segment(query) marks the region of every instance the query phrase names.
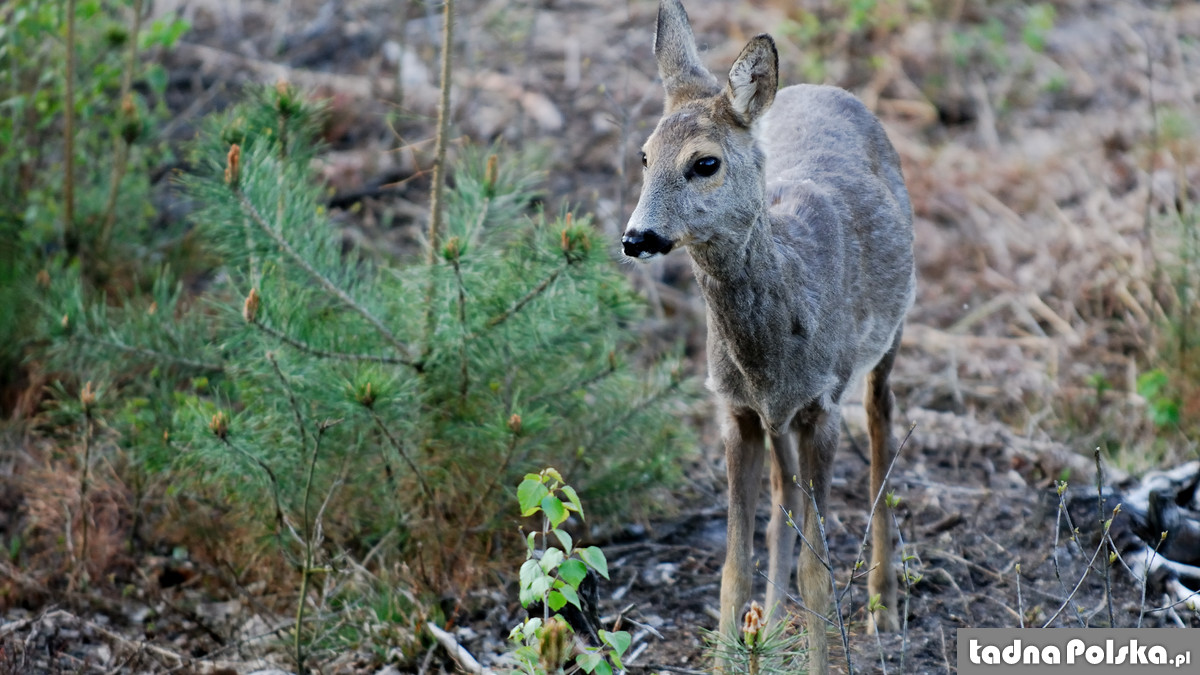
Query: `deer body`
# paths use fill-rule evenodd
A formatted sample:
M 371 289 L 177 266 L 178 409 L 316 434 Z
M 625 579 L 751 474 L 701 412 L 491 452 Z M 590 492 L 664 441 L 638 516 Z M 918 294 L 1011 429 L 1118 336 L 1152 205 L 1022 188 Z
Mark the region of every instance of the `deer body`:
M 884 476 L 895 450 L 890 426 L 893 401 L 888 380 L 906 314 L 914 298 L 911 208 L 895 151 L 875 117 L 852 95 L 833 87 L 796 85 L 777 92 L 777 58 L 773 40 L 764 34 L 753 39 L 735 62 L 725 88 L 702 66 L 680 0 L 661 0 L 654 50 L 667 95 L 664 116 L 642 150 L 646 171 L 642 193 L 622 240 L 625 254 L 644 260 L 686 246 L 707 307 L 709 384 L 720 404 L 729 484 L 728 548 L 722 576 L 720 633 L 734 638 L 752 587 L 754 518 L 764 458 L 771 456 L 772 515 L 766 536 L 769 548 L 767 606 L 773 620 L 789 574 L 796 535 L 779 506 L 804 520 L 798 578 L 810 630 L 810 664 L 818 673 L 828 667 L 825 620 L 829 615 L 831 573 L 818 515 L 826 511 L 844 391 L 860 376 L 868 373 L 866 399 L 871 450 L 871 500 L 884 489 Z M 874 514 L 869 591 L 887 607 L 871 615 L 871 629 L 896 629 L 896 579 L 890 567 L 893 548 L 890 516 L 882 503 Z
M 768 207 L 746 226 L 730 228 L 729 234 L 689 246 L 698 283 L 707 305 L 710 388 L 731 407 L 755 410 L 771 430 L 784 430 L 797 412 L 813 405 L 832 410 L 846 387 L 879 362 L 890 346 L 913 299 L 913 279 L 910 206 L 893 150 L 872 116 L 849 93 L 832 87 L 797 85 L 780 91 L 763 121 L 767 150 L 765 194 Z M 854 124 L 870 120 L 879 137 L 861 139 Z M 872 167 L 890 167 L 895 181 L 882 182 Z M 852 162 L 856 154 L 867 160 L 869 151 L 883 155 L 870 161 Z

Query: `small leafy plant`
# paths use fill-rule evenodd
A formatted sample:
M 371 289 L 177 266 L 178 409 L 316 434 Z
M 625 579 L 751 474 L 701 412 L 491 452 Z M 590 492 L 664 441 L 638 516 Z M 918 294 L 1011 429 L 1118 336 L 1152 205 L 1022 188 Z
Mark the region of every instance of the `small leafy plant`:
M 511 630 L 510 639 L 520 646 L 513 653 L 523 672 L 533 675 L 559 673 L 572 654 L 571 628 L 557 612 L 569 604 L 584 612 L 578 591 L 590 570 L 607 579 L 609 575 L 605 555 L 598 546 L 575 547 L 572 536 L 562 527 L 573 513 L 583 520 L 583 509 L 575 488 L 565 483 L 557 469 L 547 468 L 536 474 L 527 474 L 519 486 L 517 494 L 522 517 L 542 517 L 541 528 L 527 534 L 527 557 L 520 570 L 520 602 L 527 608 L 540 601 L 543 607 L 543 617 L 529 617 Z M 624 670 L 621 658 L 631 644 L 629 632 L 599 630 L 602 645 L 583 647 L 575 659 L 574 671 L 611 675 L 613 668 Z M 549 548 L 551 534 L 561 548 Z M 537 546 L 540 535 L 541 549 Z

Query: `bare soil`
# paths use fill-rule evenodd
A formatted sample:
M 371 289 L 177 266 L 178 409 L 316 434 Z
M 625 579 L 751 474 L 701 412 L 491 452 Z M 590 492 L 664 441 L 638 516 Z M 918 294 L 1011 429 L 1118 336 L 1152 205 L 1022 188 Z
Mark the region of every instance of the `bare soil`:
M 1200 151 L 1196 128 L 1200 63 L 1200 5 L 1191 2 L 1054 0 L 1052 24 L 1039 29 L 1023 2 L 933 1 L 925 13 L 879 2 L 873 27 L 852 27 L 837 2 L 728 1 L 687 3 L 707 63 L 720 75 L 752 34 L 772 31 L 778 39 L 785 83 L 813 75 L 856 92 L 881 117 L 902 157 L 915 209 L 920 290 L 895 373 L 900 435 L 914 425 L 891 479 L 901 504 L 896 513 L 912 578 L 905 595 L 903 634 L 866 636 L 862 579 L 844 597 L 854 671 L 954 672 L 957 628 L 990 626 L 1095 625 L 1200 625 L 1185 607 L 1145 612 L 1168 603 L 1121 568 L 1087 567 L 1096 549 L 1096 527 L 1114 505 L 1096 508 L 1094 447 L 1102 446 L 1106 484 L 1194 453 L 1194 442 L 1155 430 L 1135 384 L 1168 305 L 1158 270 L 1177 261 L 1179 232 L 1172 219 L 1200 196 Z M 158 55 L 170 67 L 174 134 L 186 139 L 200 115 L 228 104 L 242 83 L 287 79 L 332 100 L 323 164 L 348 240 L 398 254 L 420 245 L 436 101 L 438 12 L 419 3 L 181 0 L 157 4 L 155 13 L 182 12 L 194 26 L 175 53 Z M 462 0 L 458 12 L 453 120 L 462 143 L 498 143 L 499 152 L 535 152 L 546 158 L 546 203 L 592 213 L 617 257 L 617 236 L 637 197 L 637 150 L 662 111 L 651 48 L 654 2 Z M 71 596 L 54 589 L 24 589 L 35 601 L 7 611 L 0 632 L 0 672 L 246 672 L 289 665 L 253 636 L 270 633 L 275 619 L 244 599 L 220 596 L 221 585 L 180 560 L 130 560 L 147 587 L 124 595 Z M 611 580 L 600 586 L 603 618 L 635 633 L 629 672 L 708 672 L 701 631 L 714 628 L 724 544 L 724 469 L 716 431 L 703 410 L 696 417 L 703 441 L 670 518 L 595 535 L 611 560 Z M 683 254 L 628 272 L 653 305 L 645 329 L 649 349 L 684 339 L 695 372 L 703 372 L 704 314 Z M 860 552 L 869 504 L 861 407 L 850 401 L 827 526 L 839 589 Z M 523 614 L 515 601 L 515 573 L 492 588 L 465 592 L 453 635 L 484 664 L 500 670 L 508 630 Z M 438 648 L 416 663 L 370 653 L 330 656 L 324 672 L 453 672 L 455 665 Z M 1053 479 L 1067 477 L 1077 540 L 1071 540 Z M 805 35 L 806 16 L 818 16 L 819 36 Z M 834 664 L 846 664 L 836 638 Z

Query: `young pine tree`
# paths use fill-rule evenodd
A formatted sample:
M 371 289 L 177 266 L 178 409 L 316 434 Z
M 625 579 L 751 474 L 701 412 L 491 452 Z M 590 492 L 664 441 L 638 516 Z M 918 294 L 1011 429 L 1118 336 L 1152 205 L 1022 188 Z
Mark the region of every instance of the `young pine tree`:
M 384 261 L 347 246 L 328 217 L 313 167 L 321 111 L 282 83 L 209 120 L 192 151 L 195 173 L 185 178 L 188 192 L 200 207 L 194 222 L 222 262 L 205 290 L 188 292 L 165 280 L 155 285 L 155 298 L 130 299 L 114 308 L 88 300 L 78 291 L 61 292 L 50 316 L 61 323 L 59 353 L 81 369 L 102 359 L 111 369 L 136 368 L 145 376 L 124 381 L 124 392 L 154 401 L 130 416 L 136 439 L 128 441 L 142 471 L 163 473 L 177 490 L 190 485 L 217 493 L 274 530 L 289 559 L 306 572 L 333 552 L 364 552 L 382 541 L 432 589 L 470 580 L 493 554 L 496 534 L 515 531 L 514 487 L 530 469 L 553 465 L 583 493 L 598 517 L 646 499 L 647 489 L 671 479 L 690 440 L 676 419 L 689 388 L 672 362 L 630 368 L 642 303 L 613 264 L 586 218 L 542 213 L 534 207 L 534 173 L 510 153 L 467 152 L 447 196 L 446 227 L 432 265 L 424 256 Z

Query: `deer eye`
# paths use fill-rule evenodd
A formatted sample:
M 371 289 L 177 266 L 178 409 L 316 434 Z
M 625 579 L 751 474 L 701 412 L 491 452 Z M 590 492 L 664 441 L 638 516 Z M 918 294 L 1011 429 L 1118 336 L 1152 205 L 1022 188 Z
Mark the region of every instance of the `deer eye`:
M 641 158 L 641 163 L 643 167 L 647 167 L 648 163 L 647 156 L 645 152 L 640 152 Z
M 696 175 L 703 177 L 711 177 L 717 172 L 720 166 L 720 161 L 717 157 L 703 157 L 699 159 L 694 163 L 692 168 Z

